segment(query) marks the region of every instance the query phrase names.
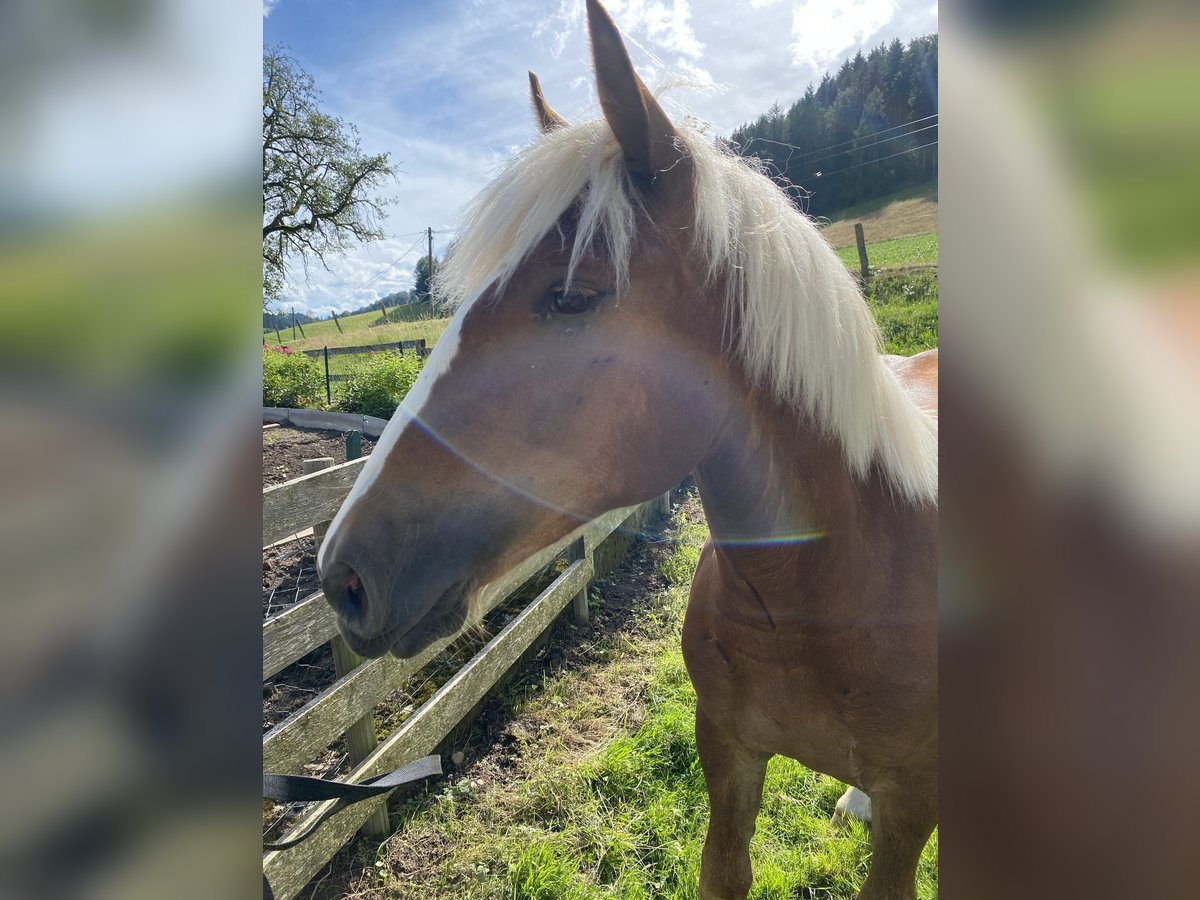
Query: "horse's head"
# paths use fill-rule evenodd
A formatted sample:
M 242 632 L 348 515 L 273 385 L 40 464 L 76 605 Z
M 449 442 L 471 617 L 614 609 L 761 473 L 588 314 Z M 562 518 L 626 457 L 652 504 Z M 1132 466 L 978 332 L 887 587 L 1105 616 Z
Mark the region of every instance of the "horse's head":
M 393 418 L 326 536 L 319 563 L 323 589 L 351 646 L 364 655 L 412 654 L 463 624 L 479 588 L 533 552 L 608 509 L 640 502 L 672 487 L 695 465 L 718 428 L 722 379 L 713 337 L 722 335 L 724 307 L 701 299 L 711 288 L 709 273 L 692 264 L 693 162 L 668 118 L 637 76 L 614 24 L 599 4 L 588 0 L 589 25 L 603 121 L 571 127 L 549 108 L 531 74 L 534 107 L 543 133 L 472 205 L 464 231 L 449 255 L 438 289 L 459 308 L 413 389 Z

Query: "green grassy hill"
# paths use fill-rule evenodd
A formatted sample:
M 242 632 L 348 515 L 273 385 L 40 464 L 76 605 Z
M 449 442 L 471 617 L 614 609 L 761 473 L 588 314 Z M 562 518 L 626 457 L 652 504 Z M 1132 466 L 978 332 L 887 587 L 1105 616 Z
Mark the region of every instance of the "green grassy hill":
M 888 352 L 909 354 L 938 344 L 937 273 L 893 271 L 918 266 L 936 266 L 938 261 L 938 235 L 936 230 L 909 234 L 912 228 L 936 227 L 936 184 L 931 183 L 934 194 L 930 196 L 930 185 L 914 188 L 881 200 L 874 219 L 864 219 L 866 235 L 902 233 L 906 235 L 867 243 L 868 260 L 876 274 L 866 294 L 883 331 Z M 450 318 L 430 318 L 427 306 L 410 305 L 389 308 L 388 321 L 376 310 L 340 318 L 341 332 L 332 320 L 304 324 L 304 336 L 289 328 L 263 333 L 268 344 L 281 343 L 295 350 L 318 350 L 324 347 L 375 346 L 423 338 L 431 348 L 445 330 Z M 333 374 L 346 374 L 366 359 L 365 355 L 331 357 L 330 369 Z M 852 231 L 849 245 L 837 249 L 838 257 L 851 269 L 857 272 L 858 258 Z M 824 229 L 828 238 L 831 229 L 853 227 L 851 220 L 831 224 Z
M 871 267 L 890 268 L 923 265 L 936 265 L 938 261 L 938 234 L 934 232 L 925 234 L 866 244 L 868 262 Z M 837 250 L 837 254 L 847 266 L 857 270 L 859 264 L 857 248 L 854 244 Z
M 332 319 L 303 324 L 304 338 L 300 337 L 300 328 L 296 329 L 296 346 L 318 338 L 333 338 L 353 332 L 364 332 L 362 343 L 377 343 L 387 339 L 375 338 L 368 330 L 383 328 L 390 324 L 426 321 L 437 318 L 431 314 L 427 304 L 411 304 L 397 307 L 389 307 L 386 321 L 379 310 L 372 310 L 350 316 L 340 316 L 336 324 Z M 279 329 L 279 336 L 286 341 L 291 341 L 292 331 L 291 326 Z M 264 329 L 264 335 L 269 339 L 276 336 L 276 331 Z M 347 345 L 339 341 L 338 345 Z
M 938 181 L 934 179 L 918 185 L 911 186 L 884 196 L 867 201 L 845 209 L 832 218 L 832 222 L 855 221 L 882 212 L 892 205 L 908 200 L 930 200 L 936 204 L 938 196 Z
M 297 327 L 294 339 L 292 328 L 280 329 L 278 334 L 273 330 L 263 333 L 267 344 L 281 344 L 295 350 L 319 350 L 325 347 L 376 346 L 424 338 L 428 347 L 432 347 L 450 322 L 448 317 L 430 318 L 427 305 L 409 305 L 400 307 L 388 307 L 388 321 L 376 310 L 338 318 L 342 330 L 331 320 L 304 324 L 304 337 Z M 346 374 L 367 359 L 365 354 L 333 356 L 329 360 L 331 374 Z
M 863 224 L 865 241 L 869 244 L 936 232 L 938 228 L 938 186 L 935 180 L 857 206 L 838 214 L 837 218 L 822 228 L 822 234 L 833 247 L 838 249 L 855 246 L 854 224 Z

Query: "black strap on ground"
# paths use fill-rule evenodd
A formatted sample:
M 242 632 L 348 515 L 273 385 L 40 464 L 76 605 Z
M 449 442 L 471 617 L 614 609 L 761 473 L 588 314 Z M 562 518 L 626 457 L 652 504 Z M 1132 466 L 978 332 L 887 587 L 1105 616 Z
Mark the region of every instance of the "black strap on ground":
M 263 847 L 267 850 L 283 850 L 299 844 L 313 834 L 318 827 L 331 816 L 351 805 L 386 794 L 403 785 L 442 774 L 441 758 L 434 754 L 409 763 L 395 770 L 359 783 L 351 783 L 305 776 L 263 773 L 263 798 L 281 802 L 310 802 L 332 800 L 339 801 L 327 810 L 299 835 L 286 841 L 275 843 L 264 842 Z M 264 873 L 263 880 L 263 900 L 273 900 L 274 895 Z

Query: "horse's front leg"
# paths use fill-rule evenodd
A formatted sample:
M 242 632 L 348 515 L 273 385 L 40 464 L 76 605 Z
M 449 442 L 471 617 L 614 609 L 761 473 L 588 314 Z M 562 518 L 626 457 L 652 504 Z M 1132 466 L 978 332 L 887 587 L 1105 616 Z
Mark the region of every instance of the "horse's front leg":
M 737 744 L 698 707 L 696 721 L 697 745 L 710 803 L 710 820 L 702 857 L 699 900 L 744 900 L 751 885 L 752 877 L 749 847 L 761 801 L 768 755 L 753 752 Z
M 872 787 L 871 799 L 872 819 L 872 856 L 869 872 L 859 895 L 859 900 L 915 900 L 915 877 L 921 853 L 936 824 L 937 818 L 937 789 L 936 770 L 924 772 L 909 772 L 891 782 Z

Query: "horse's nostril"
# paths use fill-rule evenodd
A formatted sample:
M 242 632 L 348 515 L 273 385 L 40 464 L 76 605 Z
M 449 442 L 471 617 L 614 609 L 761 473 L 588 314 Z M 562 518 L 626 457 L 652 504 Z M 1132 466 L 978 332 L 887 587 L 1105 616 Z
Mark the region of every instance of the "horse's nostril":
M 336 562 L 330 565 L 321 580 L 326 599 L 335 610 L 348 620 L 359 622 L 365 617 L 367 600 L 366 592 L 359 574 L 346 563 Z
M 348 611 L 352 610 L 355 613 L 361 613 L 365 598 L 365 593 L 362 588 L 361 581 L 356 573 L 351 573 L 347 579 L 345 586 Z

